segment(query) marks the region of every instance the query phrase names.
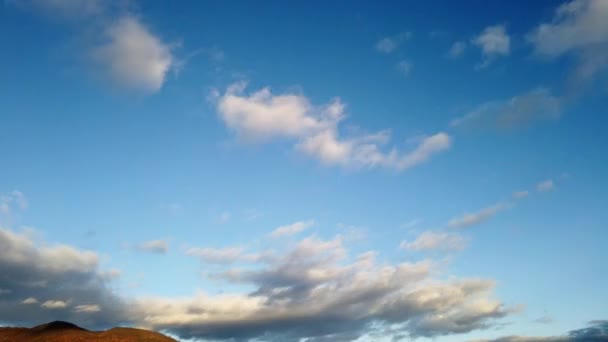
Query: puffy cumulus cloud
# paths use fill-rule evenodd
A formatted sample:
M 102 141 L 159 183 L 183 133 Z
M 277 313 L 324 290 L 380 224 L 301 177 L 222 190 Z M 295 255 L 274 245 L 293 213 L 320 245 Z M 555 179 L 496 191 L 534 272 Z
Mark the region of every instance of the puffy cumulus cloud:
M 495 101 L 482 104 L 469 113 L 460 118 L 452 120 L 450 124 L 453 127 L 465 126 L 463 127 L 496 128 L 503 129 L 524 126 L 540 121 L 553 121 L 559 119 L 561 115 L 562 104 L 560 98 L 553 96 L 546 88 L 538 88 L 522 95 L 519 95 L 505 101 Z
M 507 204 L 503 203 L 499 203 L 485 208 L 473 213 L 466 213 L 461 216 L 453 218 L 448 222 L 448 226 L 452 228 L 465 228 L 482 223 L 493 217 L 498 213 L 503 210 L 507 208 Z
M 553 181 L 554 180 L 546 180 L 537 184 L 537 188 L 536 186 L 537 191 L 542 192 L 546 192 L 551 191 L 555 189 L 555 185 Z
M 415 240 L 410 242 L 404 240 L 401 244 L 401 247 L 410 251 L 458 251 L 464 249 L 468 242 L 460 235 L 442 232 L 425 231 L 418 236 Z
M 105 33 L 105 42 L 94 49 L 93 54 L 94 59 L 104 70 L 114 82 L 123 87 L 150 92 L 157 92 L 162 86 L 168 73 L 175 61 L 170 46 L 163 42 L 155 35 L 134 16 L 124 16 L 107 27 Z
M 496 57 L 509 55 L 510 51 L 510 38 L 506 31 L 505 25 L 495 25 L 487 27 L 477 36 L 472 39 L 471 43 L 479 47 L 484 57 L 484 60 L 480 66 L 482 68 L 488 66 Z
M 387 54 L 391 53 L 397 49 L 402 43 L 411 38 L 412 34 L 411 32 L 403 32 L 394 36 L 386 37 L 381 39 L 376 43 L 375 48 L 379 52 Z
M 472 341 L 469 342 L 603 342 L 608 341 L 608 320 L 597 320 L 589 322 L 589 326 L 581 329 L 573 330 L 562 336 L 535 337 L 531 336 L 507 336 L 494 339 L 487 339 Z
M 65 301 L 59 300 L 48 300 L 41 304 L 41 307 L 48 309 L 63 309 L 67 307 L 68 305 Z
M 315 224 L 314 220 L 308 220 L 306 221 L 299 221 L 288 225 L 280 226 L 270 233 L 271 238 L 277 238 L 294 235 L 299 233 L 312 226 Z
M 190 297 L 174 298 L 150 297 L 137 299 L 135 318 L 139 317 L 139 325 L 170 332 L 182 338 L 198 338 L 208 340 L 243 341 L 261 340 L 268 341 L 353 341 L 378 329 L 388 336 L 430 337 L 465 332 L 492 326 L 494 322 L 510 312 L 502 303 L 492 298 L 493 281 L 477 279 L 453 279 L 445 281 L 435 277 L 437 269 L 431 261 L 390 264 L 376 262 L 376 253 L 370 252 L 351 257 L 342 237 L 325 240 L 312 236 L 298 242 L 272 258 L 261 260 L 256 267 L 229 268 L 214 274 L 214 278 L 253 289 L 246 293 L 226 293 L 215 295 L 200 292 Z M 385 329 L 392 328 L 388 334 Z
M 245 94 L 245 84 L 241 82 L 231 85 L 224 94 L 215 93 L 216 106 L 222 120 L 240 139 L 256 142 L 264 142 L 274 139 L 279 139 L 295 141 L 295 149 L 319 160 L 324 164 L 360 168 L 384 167 L 399 170 L 405 170 L 426 161 L 433 155 L 450 148 L 451 140 L 449 135 L 442 132 L 424 137 L 414 149 L 404 153 L 394 148 L 384 148 L 390 139 L 390 132 L 386 131 L 350 137 L 340 137 L 339 124 L 345 117 L 345 106 L 340 99 L 335 99 L 326 105 L 315 106 L 302 94 L 273 94 L 268 87 L 249 94 Z
M 179 62 L 173 53 L 173 46 L 165 42 L 156 34 L 151 31 L 142 21 L 140 16 L 129 11 L 130 5 L 126 2 L 117 2 L 97 0 L 25 0 L 23 1 L 14 1 L 19 7 L 37 10 L 50 17 L 60 19 L 69 19 L 75 32 L 92 32 L 93 34 L 83 35 L 78 50 L 73 52 L 81 59 L 83 55 L 87 56 L 93 66 L 94 71 L 103 78 L 122 88 L 149 93 L 159 92 L 170 70 L 179 68 L 185 61 Z
M 163 254 L 167 253 L 168 249 L 169 249 L 168 242 L 164 240 L 160 239 L 158 240 L 152 240 L 143 242 L 135 247 L 139 250 L 143 252 L 144 252 L 160 254 Z
M 31 234 L 15 232 L 8 229 L 0 228 L 0 288 L 9 289 L 10 292 L 0 296 L 0 320 L 14 324 L 27 325 L 58 319 L 65 320 L 93 327 L 113 326 L 128 321 L 128 306 L 109 288 L 109 284 L 101 274 L 98 268 L 98 257 L 94 252 L 80 250 L 66 245 L 49 245 L 43 242 L 34 240 Z M 84 317 L 77 312 L 92 302 L 104 304 L 104 308 L 93 315 Z
M 608 3 L 603 0 L 575 0 L 560 5 L 555 11 L 552 22 L 542 23 L 527 35 L 528 41 L 533 44 L 536 55 L 553 58 L 568 54 L 574 54 L 578 62 L 573 74 L 575 83 L 589 81 L 608 66 Z

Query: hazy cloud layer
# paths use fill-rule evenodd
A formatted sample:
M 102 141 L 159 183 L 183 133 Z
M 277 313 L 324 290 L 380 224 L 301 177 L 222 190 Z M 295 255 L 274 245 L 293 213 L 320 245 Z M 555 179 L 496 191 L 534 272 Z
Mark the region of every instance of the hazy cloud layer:
M 236 135 L 241 141 L 260 143 L 276 140 L 295 141 L 295 149 L 318 160 L 324 164 L 358 168 L 384 167 L 399 170 L 404 170 L 425 162 L 434 155 L 451 147 L 451 137 L 443 132 L 422 138 L 417 146 L 407 152 L 401 152 L 395 147 L 386 147 L 391 137 L 390 132 L 385 130 L 376 133 L 347 137 L 341 137 L 339 125 L 346 117 L 345 106 L 337 97 L 327 104 L 315 107 L 304 95 L 291 93 L 276 95 L 271 92 L 269 88 L 263 88 L 249 95 L 245 93 L 245 84 L 241 82 L 231 85 L 224 94 L 215 93 L 216 106 L 222 120 Z

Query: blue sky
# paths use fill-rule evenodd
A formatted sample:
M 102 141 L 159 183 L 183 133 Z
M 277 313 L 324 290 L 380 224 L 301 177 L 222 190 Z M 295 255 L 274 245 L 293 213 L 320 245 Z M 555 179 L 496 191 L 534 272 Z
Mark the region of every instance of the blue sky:
M 30 0 L 5 0 L 0 7 L 0 141 L 3 152 L 0 176 L 0 290 L 0 320 L 6 324 L 34 324 L 64 318 L 93 328 L 123 324 L 160 330 L 184 339 L 240 341 L 349 341 L 428 340 L 453 341 L 504 340 L 582 341 L 580 331 L 607 338 L 608 266 L 605 255 L 608 190 L 608 138 L 604 132 L 608 94 L 608 3 L 602 0 L 534 1 L 330 2 L 247 2 L 199 1 L 181 2 Z

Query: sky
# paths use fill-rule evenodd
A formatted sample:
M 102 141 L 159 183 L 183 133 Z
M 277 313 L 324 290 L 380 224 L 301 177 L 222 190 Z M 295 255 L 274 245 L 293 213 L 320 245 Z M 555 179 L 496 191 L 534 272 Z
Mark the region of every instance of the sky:
M 0 311 L 0 324 L 30 326 L 61 318 L 94 330 L 120 325 L 158 330 L 185 341 L 381 342 L 386 341 L 608 341 L 608 261 L 606 257 L 608 185 L 608 0 L 526 1 L 198 1 L 4 0 L 0 5 Z

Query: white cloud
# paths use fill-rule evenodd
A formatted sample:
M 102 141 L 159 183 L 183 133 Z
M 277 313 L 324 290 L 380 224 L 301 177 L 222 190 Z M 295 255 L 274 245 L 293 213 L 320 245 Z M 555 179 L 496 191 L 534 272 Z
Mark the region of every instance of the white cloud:
M 37 304 L 38 302 L 37 298 L 29 297 L 27 298 L 21 302 L 23 303 L 21 304 Z
M 123 87 L 150 92 L 159 91 L 165 81 L 167 73 L 171 68 L 175 59 L 172 54 L 170 46 L 163 42 L 146 27 L 135 16 L 125 16 L 108 26 L 105 33 L 106 42 L 93 50 L 93 58 L 105 71 L 114 82 Z
M 515 199 L 522 199 L 528 196 L 529 195 L 529 191 L 525 190 L 521 190 L 523 191 L 517 191 L 512 194 L 512 197 Z
M 507 205 L 503 203 L 499 203 L 492 206 L 485 208 L 474 213 L 467 213 L 461 216 L 453 218 L 448 222 L 448 226 L 454 228 L 464 228 L 479 224 L 491 218 L 501 211 L 507 207 Z
M 472 39 L 472 43 L 480 48 L 484 57 L 484 60 L 480 66 L 482 68 L 488 66 L 495 57 L 509 55 L 510 51 L 510 38 L 506 31 L 505 25 L 493 25 L 485 28 L 479 35 Z
M 485 127 L 506 128 L 511 128 L 528 125 L 534 122 L 541 121 L 553 121 L 559 119 L 561 115 L 561 103 L 560 99 L 554 96 L 546 88 L 538 88 L 525 94 L 516 96 L 508 100 L 488 102 L 480 105 L 472 111 L 460 118 L 452 120 L 450 124 L 452 127 L 461 126 Z
M 542 23 L 527 35 L 528 41 L 534 45 L 536 55 L 553 58 L 568 54 L 574 54 L 578 60 L 578 64 L 573 73 L 575 85 L 581 82 L 588 81 L 608 66 L 608 3 L 603 0 L 575 0 L 560 5 L 556 10 L 552 21 L 548 23 Z
M 403 61 L 398 62 L 396 66 L 397 69 L 402 75 L 407 76 L 409 75 L 413 67 L 413 64 L 409 61 L 405 60 L 401 60 Z
M 168 243 L 164 240 L 151 240 L 142 243 L 137 246 L 137 249 L 144 252 L 163 254 L 165 254 L 168 250 Z
M 350 258 L 342 237 L 326 240 L 309 236 L 273 258 L 264 260 L 255 268 L 230 268 L 214 274 L 214 279 L 253 288 L 249 293 L 234 292 L 214 295 L 202 292 L 189 297 L 176 298 L 158 297 L 138 298 L 133 315 L 139 319 L 138 325 L 158 330 L 167 330 L 185 339 L 192 338 L 215 340 L 229 340 L 235 338 L 250 340 L 295 341 L 307 339 L 336 338 L 350 333 L 346 341 L 354 340 L 377 327 L 400 326 L 391 334 L 413 338 L 422 336 L 431 337 L 454 333 L 462 333 L 491 326 L 494 320 L 508 315 L 510 311 L 499 301 L 491 297 L 494 281 L 477 279 L 452 279 L 448 281 L 433 278 L 438 270 L 431 261 L 413 263 L 403 262 L 394 264 L 376 263 L 376 252 L 368 252 Z
M 189 248 L 186 252 L 187 255 L 199 257 L 202 261 L 210 263 L 231 263 L 236 261 L 240 259 L 243 255 L 243 249 L 239 247 L 229 247 L 227 248 Z
M 99 305 L 95 304 L 82 304 L 84 305 L 79 305 L 75 306 L 74 311 L 80 313 L 92 313 L 99 312 L 101 311 L 101 307 Z
M 315 224 L 314 220 L 309 220 L 305 221 L 300 221 L 287 225 L 281 226 L 277 228 L 269 234 L 273 238 L 278 238 L 286 236 L 294 235 L 301 232 L 306 229 L 314 225 Z
M 29 204 L 27 199 L 21 191 L 17 190 L 13 190 L 12 192 L 6 193 L 0 195 L 0 215 L 9 215 L 13 213 L 13 209 L 17 209 L 24 210 L 28 208 Z
M 452 44 L 452 45 L 449 50 L 447 55 L 451 58 L 457 58 L 462 56 L 463 55 L 466 48 L 466 43 L 462 41 L 457 41 Z
M 434 154 L 449 149 L 451 145 L 451 139 L 447 134 L 442 132 L 423 138 L 418 146 L 408 153 L 399 152 L 396 148 L 387 149 L 383 148 L 390 139 L 390 132 L 386 131 L 350 137 L 340 137 L 339 124 L 346 117 L 345 106 L 340 99 L 335 99 L 323 106 L 313 106 L 307 98 L 300 94 L 292 94 L 274 95 L 269 88 L 264 88 L 250 95 L 244 94 L 245 84 L 241 82 L 234 84 L 228 88 L 225 94 L 217 94 L 215 99 L 220 116 L 226 125 L 235 132 L 237 137 L 245 141 L 264 142 L 274 139 L 285 139 L 295 141 L 295 148 L 327 165 L 336 165 L 346 167 L 383 167 L 404 170 L 426 161 Z
M 537 191 L 542 192 L 547 192 L 555 189 L 555 185 L 553 181 L 554 180 L 546 180 L 537 184 Z
M 225 223 L 229 221 L 232 215 L 231 214 L 229 211 L 224 211 L 220 214 L 219 218 L 219 222 L 221 223 Z
M 455 234 L 440 232 L 425 231 L 421 234 L 412 242 L 404 241 L 401 243 L 401 247 L 407 250 L 414 251 L 458 251 L 464 249 L 468 243 L 466 241 L 462 236 Z
M 378 41 L 375 46 L 376 50 L 382 53 L 388 54 L 394 51 L 405 41 L 411 38 L 412 35 L 411 32 L 403 32 L 395 36 L 387 37 L 383 38 Z
M 48 300 L 41 304 L 41 308 L 42 307 L 46 309 L 63 309 L 67 307 L 67 303 L 65 301 L 59 300 Z

